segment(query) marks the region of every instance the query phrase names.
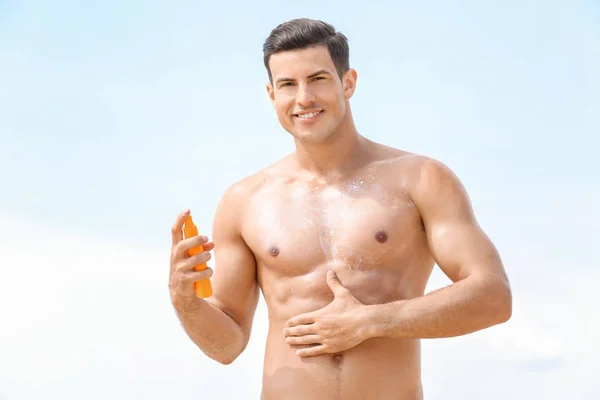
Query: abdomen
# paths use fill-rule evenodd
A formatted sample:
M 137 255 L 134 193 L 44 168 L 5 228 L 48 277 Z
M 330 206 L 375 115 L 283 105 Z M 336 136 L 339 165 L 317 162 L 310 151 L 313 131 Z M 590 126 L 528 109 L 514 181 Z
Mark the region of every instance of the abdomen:
M 330 400 L 366 400 L 371 399 L 384 400 L 389 399 L 422 400 L 422 394 L 420 376 L 420 351 L 419 342 L 415 340 L 377 338 L 370 339 L 353 348 L 335 355 L 331 354 L 301 358 L 294 353 L 296 349 L 285 343 L 282 332 L 285 321 L 272 321 L 267 342 L 264 367 L 262 400 L 282 399 L 315 400 L 325 399 Z

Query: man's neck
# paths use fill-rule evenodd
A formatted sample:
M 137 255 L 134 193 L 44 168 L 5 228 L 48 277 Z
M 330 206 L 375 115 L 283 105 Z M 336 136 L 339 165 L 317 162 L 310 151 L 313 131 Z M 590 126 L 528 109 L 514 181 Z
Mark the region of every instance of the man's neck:
M 341 127 L 340 125 L 339 131 L 334 133 L 327 142 L 315 144 L 302 142 L 296 139 L 296 160 L 299 167 L 323 182 L 331 182 L 343 177 L 350 171 L 356 168 L 363 162 L 366 154 L 366 139 L 359 134 L 353 124 L 349 124 L 349 126 Z

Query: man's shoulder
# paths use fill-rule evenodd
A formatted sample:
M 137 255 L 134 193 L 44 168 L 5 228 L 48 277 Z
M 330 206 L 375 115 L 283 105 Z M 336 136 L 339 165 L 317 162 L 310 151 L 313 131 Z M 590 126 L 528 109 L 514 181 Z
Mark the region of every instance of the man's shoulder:
M 444 162 L 436 158 L 424 155 L 416 154 L 408 154 L 397 164 L 399 173 L 404 175 L 404 182 L 403 186 L 410 196 L 413 202 L 418 206 L 426 204 L 432 204 L 437 205 L 449 201 L 454 201 L 458 198 L 468 198 L 466 190 L 458 177 L 450 167 Z
M 233 202 L 242 204 L 245 203 L 252 198 L 255 193 L 258 192 L 267 180 L 267 175 L 265 171 L 261 170 L 240 179 L 229 186 L 225 191 L 221 200 L 229 203 Z
M 387 167 L 386 175 L 396 183 L 400 183 L 403 188 L 416 197 L 428 196 L 435 195 L 438 190 L 441 186 L 459 187 L 460 183 L 457 177 L 449 166 L 442 161 L 436 158 L 387 146 L 382 146 L 382 156 L 379 162 Z
M 278 176 L 288 161 L 288 156 L 275 162 L 232 183 L 226 190 L 223 196 L 223 201 L 234 202 L 240 206 L 246 204 L 270 182 Z
M 452 170 L 447 164 L 440 160 L 432 157 L 420 155 L 415 155 L 412 161 L 411 159 L 414 181 L 414 189 L 424 193 L 434 193 L 442 186 L 456 186 L 459 182 L 457 177 Z
M 444 174 L 450 172 L 449 167 L 441 161 L 429 156 L 396 148 L 389 146 L 379 144 L 380 155 L 378 162 L 389 167 L 393 172 L 404 179 L 408 179 L 416 184 L 424 179 L 433 178 L 437 175 Z

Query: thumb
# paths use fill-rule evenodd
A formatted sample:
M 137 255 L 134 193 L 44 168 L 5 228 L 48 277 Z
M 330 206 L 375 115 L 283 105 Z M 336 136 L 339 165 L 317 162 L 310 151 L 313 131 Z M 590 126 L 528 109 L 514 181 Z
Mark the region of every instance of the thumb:
M 327 283 L 330 288 L 334 294 L 335 295 L 341 294 L 341 293 L 346 291 L 347 290 L 342 284 L 336 274 L 333 270 L 329 270 L 327 274 Z

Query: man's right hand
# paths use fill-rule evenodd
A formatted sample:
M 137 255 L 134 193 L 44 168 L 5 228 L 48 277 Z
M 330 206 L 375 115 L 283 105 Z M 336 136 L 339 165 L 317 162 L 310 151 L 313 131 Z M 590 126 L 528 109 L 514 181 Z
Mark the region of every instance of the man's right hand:
M 185 219 L 189 214 L 190 210 L 185 210 L 178 215 L 171 229 L 172 237 L 172 243 L 170 261 L 169 289 L 172 301 L 176 299 L 183 299 L 181 300 L 196 298 L 194 286 L 194 282 L 202 280 L 211 277 L 213 273 L 212 269 L 208 267 L 202 271 L 195 271 L 194 267 L 207 261 L 211 258 L 210 252 L 214 247 L 214 243 L 208 241 L 208 237 L 201 235 L 184 239 L 182 230 Z M 199 254 L 189 257 L 188 250 L 201 245 L 204 251 Z

